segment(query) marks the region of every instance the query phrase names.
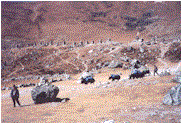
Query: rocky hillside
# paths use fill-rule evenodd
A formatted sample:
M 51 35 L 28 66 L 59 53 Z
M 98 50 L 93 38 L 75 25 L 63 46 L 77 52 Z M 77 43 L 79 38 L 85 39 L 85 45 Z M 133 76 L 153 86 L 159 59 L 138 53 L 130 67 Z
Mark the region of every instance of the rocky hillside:
M 181 4 L 179 1 L 167 2 L 152 2 L 154 1 L 146 2 L 131 2 L 127 1 L 123 2 L 118 1 L 116 2 L 108 2 L 104 1 L 90 2 L 91 1 L 83 2 L 77 1 L 61 2 L 57 1 L 53 2 L 45 2 L 41 1 L 37 2 L 15 2 L 1 2 L 2 11 L 2 26 L 1 37 L 4 38 L 8 36 L 12 38 L 23 38 L 31 40 L 37 40 L 44 39 L 49 40 L 54 39 L 65 39 L 70 42 L 77 41 L 106 39 L 110 37 L 118 41 L 122 40 L 127 37 L 130 39 L 139 32 L 139 35 L 145 38 L 149 39 L 153 36 L 162 37 L 167 37 L 165 38 L 180 36 L 180 30 Z
M 137 59 L 143 63 L 141 64 L 152 64 L 157 62 L 159 57 L 174 62 L 178 62 L 181 60 L 180 55 L 181 47 L 180 49 L 181 21 L 181 3 L 177 1 L 170 2 L 129 2 L 127 1 L 123 2 L 97 1 L 93 2 L 67 1 L 61 2 L 57 1 L 51 2 L 45 2 L 41 1 L 37 2 L 9 2 L 5 1 L 1 3 L 1 24 L 2 28 L 1 33 L 1 78 L 6 79 L 16 77 L 31 75 L 36 76 L 34 75 L 59 74 L 65 73 L 72 74 L 76 74 L 88 70 L 97 70 L 103 68 L 121 68 L 126 69 L 130 68 L 130 64 L 133 59 Z M 144 44 L 141 43 L 141 38 L 144 38 Z

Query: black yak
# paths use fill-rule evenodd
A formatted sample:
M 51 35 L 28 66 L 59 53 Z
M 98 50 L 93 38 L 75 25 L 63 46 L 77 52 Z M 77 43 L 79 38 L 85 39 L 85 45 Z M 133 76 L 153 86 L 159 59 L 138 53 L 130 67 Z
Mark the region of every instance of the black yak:
M 129 76 L 129 79 L 134 78 L 132 79 L 137 78 L 137 79 L 140 78 L 144 77 L 146 73 L 145 72 L 141 72 L 137 70 Z
M 138 70 L 134 70 L 134 71 L 129 77 L 129 79 L 134 78 L 132 79 L 136 78 L 139 79 L 137 78 L 142 78 L 146 75 L 144 74 L 149 74 L 150 76 L 150 70 L 148 69 L 149 70 L 145 70 L 141 72 Z
M 81 83 L 88 84 L 90 81 L 90 83 L 94 83 L 95 81 L 93 77 L 89 76 L 85 78 L 82 78 Z
M 118 80 L 120 79 L 120 75 L 110 74 L 112 75 L 108 78 L 111 79 L 112 79 L 113 82 L 115 79 Z
M 145 74 L 149 74 L 150 77 L 150 73 L 151 74 L 149 69 L 145 70 L 142 72 Z

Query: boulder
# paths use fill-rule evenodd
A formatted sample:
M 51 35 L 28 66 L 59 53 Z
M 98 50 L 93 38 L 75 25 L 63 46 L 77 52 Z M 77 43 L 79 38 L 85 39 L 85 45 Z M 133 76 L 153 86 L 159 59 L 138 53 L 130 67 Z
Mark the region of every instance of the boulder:
M 123 68 L 125 70 L 130 68 L 125 64 L 124 63 Z
M 174 82 L 181 83 L 181 75 L 176 75 L 173 79 Z
M 103 65 L 103 67 L 107 67 L 110 63 L 109 62 L 105 62 Z
M 166 71 L 162 72 L 158 75 L 161 77 L 163 76 L 167 76 L 171 75 L 170 72 Z
M 70 80 L 71 78 L 72 77 L 68 74 L 62 74 L 62 79 L 65 80 Z
M 51 79 L 51 83 L 56 82 L 57 82 L 57 79 Z
M 111 50 L 110 51 L 114 50 L 116 48 L 113 47 L 109 49 Z
M 164 44 L 168 44 L 169 42 L 167 39 L 166 41 L 163 37 L 162 42 Z
M 21 84 L 19 87 L 19 88 L 24 87 L 24 84 Z
M 128 46 L 127 49 L 127 51 L 132 51 L 134 49 L 130 46 Z
M 176 71 L 175 71 L 174 75 L 177 75 L 172 79 L 173 81 L 174 82 L 181 83 L 181 67 L 180 65 Z
M 171 91 L 170 89 L 166 95 L 165 95 L 163 100 L 163 104 L 170 105 L 180 105 L 181 103 L 181 85 L 180 84 L 176 86 L 171 88 Z
M 150 41 L 146 41 L 145 44 L 147 45 L 151 45 L 151 42 Z
M 107 122 L 107 120 L 102 123 L 115 123 L 115 121 L 113 120 L 108 120 Z
M 56 97 L 59 92 L 59 88 L 56 86 L 49 84 L 43 84 L 39 86 L 36 86 L 36 87 L 32 89 L 31 94 L 33 100 L 35 104 L 43 103 L 53 101 L 55 101 Z
M 48 83 L 48 79 L 47 79 L 44 77 L 42 77 L 40 81 L 37 85 L 40 86 L 40 85 Z
M 126 56 L 122 56 L 124 57 L 120 57 L 121 60 L 127 62 L 129 62 L 130 58 Z
M 123 64 L 122 62 L 113 60 L 114 61 L 110 61 L 112 62 L 107 66 L 110 68 L 122 68 Z
M 96 69 L 101 69 L 103 67 L 101 65 L 103 64 L 99 63 L 96 65 Z
M 144 53 L 145 50 L 141 47 L 139 49 L 141 53 Z
M 6 87 L 2 87 L 2 90 L 6 90 Z
M 140 68 L 140 66 L 141 62 L 139 60 L 135 59 L 133 59 L 130 64 L 131 64 L 132 68 Z
M 136 36 L 135 39 L 138 40 L 139 40 L 139 36 Z

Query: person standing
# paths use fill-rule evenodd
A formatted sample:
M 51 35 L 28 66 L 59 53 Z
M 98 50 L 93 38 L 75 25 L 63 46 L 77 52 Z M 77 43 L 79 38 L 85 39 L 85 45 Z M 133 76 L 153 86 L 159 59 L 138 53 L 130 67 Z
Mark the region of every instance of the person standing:
M 21 106 L 18 99 L 19 99 L 19 91 L 15 85 L 13 85 L 13 89 L 11 91 L 11 97 L 13 101 L 14 105 L 15 108 L 16 106 L 16 101 L 20 107 Z
M 156 72 L 157 75 L 160 75 L 157 73 L 158 69 L 156 65 L 154 65 L 154 77 Z

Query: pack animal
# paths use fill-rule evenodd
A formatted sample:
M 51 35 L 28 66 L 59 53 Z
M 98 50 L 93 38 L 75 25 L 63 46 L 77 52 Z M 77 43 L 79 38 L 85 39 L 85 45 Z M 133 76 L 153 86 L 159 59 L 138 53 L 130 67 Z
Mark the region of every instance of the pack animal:
M 136 72 L 132 73 L 129 77 L 129 79 L 134 78 L 132 79 L 137 78 L 138 79 L 139 78 L 143 78 L 144 77 L 146 73 L 145 72 L 141 72 L 137 70 Z
M 117 80 L 119 81 L 120 77 L 120 75 L 111 74 L 111 77 L 110 75 L 109 80 L 112 79 L 112 81 Z
M 89 76 L 85 78 L 83 78 L 81 79 L 81 83 L 87 84 L 90 83 L 94 83 L 95 81 L 93 77 Z
M 150 73 L 151 75 L 149 68 L 148 70 L 144 70 L 143 73 L 145 74 L 149 74 L 150 77 Z

